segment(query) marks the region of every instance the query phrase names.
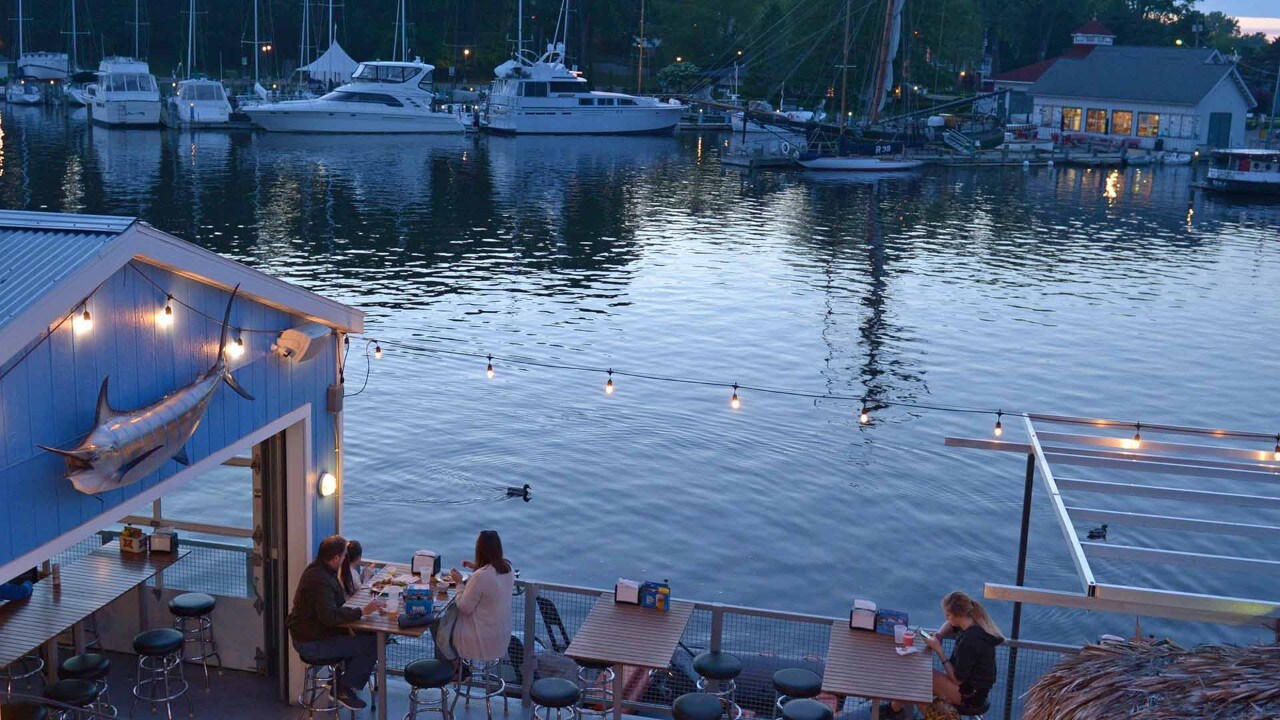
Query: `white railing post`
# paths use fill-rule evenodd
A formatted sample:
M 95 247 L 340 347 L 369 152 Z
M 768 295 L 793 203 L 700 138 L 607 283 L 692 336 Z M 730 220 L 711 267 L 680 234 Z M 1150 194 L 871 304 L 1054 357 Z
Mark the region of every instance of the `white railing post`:
M 524 650 L 521 668 L 521 690 L 522 706 L 531 706 L 531 686 L 536 667 L 537 600 L 539 591 L 539 585 L 531 583 L 526 583 L 524 597 L 524 633 L 523 644 Z

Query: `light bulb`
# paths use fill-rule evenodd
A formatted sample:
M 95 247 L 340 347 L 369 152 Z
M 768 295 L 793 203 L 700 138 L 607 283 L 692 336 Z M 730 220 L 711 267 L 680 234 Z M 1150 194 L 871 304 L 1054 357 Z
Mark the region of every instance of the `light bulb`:
M 606 383 L 604 390 L 607 395 L 611 395 L 614 393 L 615 389 L 614 383 L 612 379 L 612 370 L 608 370 L 609 378 Z
M 383 355 L 383 352 L 379 344 L 375 344 L 374 357 L 377 359 L 382 359 Z
M 168 296 L 169 299 L 163 309 L 156 313 L 156 321 L 158 326 L 163 327 L 170 327 L 173 323 L 174 319 L 173 310 L 171 304 L 172 296 Z
M 868 406 L 864 405 L 861 408 L 858 418 L 860 423 L 864 425 L 869 424 L 870 419 Z
M 1001 423 L 1002 412 L 998 411 L 997 415 L 997 419 L 994 428 L 994 436 L 999 437 L 1003 434 L 1002 421 Z
M 486 374 L 487 378 L 492 379 L 495 374 L 494 367 L 492 363 L 492 356 L 488 356 L 488 364 L 486 368 Z
M 736 410 L 740 409 L 741 405 L 741 401 L 737 393 L 738 386 L 735 383 L 733 386 L 733 393 L 731 397 L 730 402 L 731 409 Z
M 93 322 L 89 311 L 85 308 L 82 314 L 73 317 L 73 329 L 78 334 L 86 333 L 92 330 Z
M 173 295 L 168 295 L 166 300 L 166 304 L 164 310 L 164 314 L 168 316 L 172 316 L 173 312 L 172 307 Z
M 245 351 L 245 347 L 242 338 L 238 336 L 233 343 L 228 344 L 226 348 L 226 354 L 228 358 L 235 359 L 241 357 Z
M 333 474 L 325 472 L 321 475 L 319 485 L 319 491 L 322 496 L 327 497 L 334 495 L 337 490 L 337 479 Z
M 1280 435 L 1277 435 L 1277 441 L 1274 449 L 1273 458 L 1275 462 L 1280 462 Z
M 1135 449 L 1139 448 L 1141 443 L 1141 439 L 1140 430 L 1141 426 L 1139 422 L 1135 427 L 1135 433 L 1133 437 L 1131 447 Z

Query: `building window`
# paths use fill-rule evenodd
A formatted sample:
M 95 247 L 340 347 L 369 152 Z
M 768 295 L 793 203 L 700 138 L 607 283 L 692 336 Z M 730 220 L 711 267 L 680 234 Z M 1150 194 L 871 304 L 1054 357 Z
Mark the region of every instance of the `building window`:
M 1132 134 L 1133 114 L 1131 111 L 1114 111 L 1112 114 L 1111 129 L 1112 134 L 1123 135 L 1127 136 Z
M 1064 107 L 1062 111 L 1062 130 L 1079 131 L 1081 127 L 1081 118 L 1082 112 L 1080 108 Z
M 1086 117 L 1086 131 L 1092 133 L 1105 134 L 1107 130 L 1106 110 L 1102 109 L 1088 109 Z
M 1138 113 L 1138 120 L 1137 135 L 1147 137 L 1155 137 L 1159 135 L 1160 115 L 1155 113 Z

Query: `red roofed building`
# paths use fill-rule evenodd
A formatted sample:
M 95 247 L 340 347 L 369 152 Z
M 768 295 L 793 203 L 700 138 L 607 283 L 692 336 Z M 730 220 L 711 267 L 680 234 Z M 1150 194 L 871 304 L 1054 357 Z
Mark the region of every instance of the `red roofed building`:
M 1033 104 L 1027 92 L 1028 88 L 1037 81 L 1058 61 L 1065 58 L 1084 58 L 1096 47 L 1114 45 L 1115 34 L 1095 18 L 1072 32 L 1073 46 L 1061 55 L 994 75 L 984 83 L 984 92 L 994 92 L 1004 90 L 1010 91 L 1007 112 L 1011 115 L 1029 114 L 1032 110 Z

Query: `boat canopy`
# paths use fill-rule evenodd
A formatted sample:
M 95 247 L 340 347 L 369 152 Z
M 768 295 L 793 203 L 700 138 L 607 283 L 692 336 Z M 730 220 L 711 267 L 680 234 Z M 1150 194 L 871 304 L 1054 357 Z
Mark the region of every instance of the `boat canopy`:
M 306 72 L 311 79 L 331 83 L 339 83 L 346 82 L 356 70 L 358 65 L 341 47 L 336 39 L 325 52 L 314 61 L 304 66 L 298 68 L 298 72 Z

